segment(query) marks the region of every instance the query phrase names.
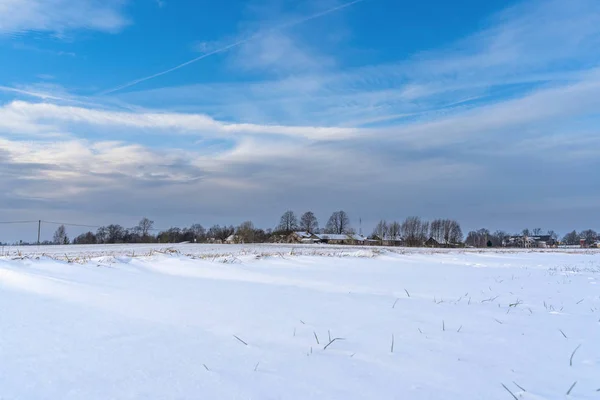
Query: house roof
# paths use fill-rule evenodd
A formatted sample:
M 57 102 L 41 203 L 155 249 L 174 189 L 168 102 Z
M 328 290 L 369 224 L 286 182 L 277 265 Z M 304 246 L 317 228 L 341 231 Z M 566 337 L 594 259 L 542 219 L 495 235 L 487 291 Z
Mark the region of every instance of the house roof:
M 512 236 L 508 238 L 509 241 L 526 240 L 530 242 L 538 242 L 540 241 L 547 242 L 552 240 L 552 237 L 549 235 L 533 235 L 528 237 L 520 236 Z
M 316 236 L 323 240 L 348 240 L 365 241 L 367 238 L 361 235 L 353 234 L 321 234 Z
M 314 237 L 312 236 L 314 235 L 308 232 L 294 232 L 292 233 L 298 236 L 298 237 L 302 239 L 310 238 Z
M 377 240 L 392 241 L 402 241 L 403 239 L 400 235 L 394 236 L 388 235 L 384 235 L 383 239 L 378 235 L 373 235 L 373 237 L 379 239 Z

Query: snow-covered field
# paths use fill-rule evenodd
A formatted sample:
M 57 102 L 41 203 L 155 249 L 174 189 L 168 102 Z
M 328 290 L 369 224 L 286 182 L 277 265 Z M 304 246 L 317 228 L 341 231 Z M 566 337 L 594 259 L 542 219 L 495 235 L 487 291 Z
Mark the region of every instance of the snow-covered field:
M 419 250 L 317 246 L 283 246 L 121 245 L 3 248 L 0 255 L 0 399 L 509 399 L 600 399 L 600 253 L 589 251 L 499 251 Z

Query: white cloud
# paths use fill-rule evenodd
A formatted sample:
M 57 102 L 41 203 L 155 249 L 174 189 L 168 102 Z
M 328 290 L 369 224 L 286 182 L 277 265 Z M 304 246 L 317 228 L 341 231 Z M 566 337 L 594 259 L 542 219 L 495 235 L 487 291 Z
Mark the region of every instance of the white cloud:
M 254 123 L 303 124 L 308 114 L 314 122 L 329 125 L 347 125 L 354 122 L 389 121 L 407 116 L 460 111 L 474 101 L 480 103 L 497 101 L 497 97 L 519 97 L 536 87 L 557 86 L 579 81 L 587 72 L 600 65 L 600 2 L 593 0 L 538 0 L 525 2 L 501 12 L 489 20 L 489 27 L 450 46 L 420 53 L 404 60 L 337 71 L 336 51 L 301 36 L 307 31 L 280 32 L 240 46 L 232 57 L 233 65 L 241 71 L 259 71 L 265 74 L 264 80 L 253 83 L 223 83 L 149 91 L 123 97 L 135 101 L 148 101 L 155 96 L 163 102 L 166 96 L 173 104 L 185 100 L 187 105 L 197 104 L 214 114 Z M 344 30 L 343 25 L 335 24 L 331 31 Z M 377 29 L 371 32 L 376 40 Z
M 243 44 L 235 54 L 232 62 L 236 68 L 244 70 L 254 70 L 286 76 L 291 73 L 302 73 L 327 70 L 335 65 L 335 60 L 331 57 L 319 53 L 311 49 L 306 45 L 301 43 L 291 35 L 283 32 L 271 32 L 260 36 L 256 39 Z
M 122 15 L 120 11 L 122 0 L 79 0 L 75 1 L 67 0 L 2 0 L 0 4 L 0 34 L 17 34 L 29 31 L 40 31 L 61 34 L 72 30 L 85 29 L 109 32 L 116 32 L 123 28 L 128 22 Z
M 119 126 L 132 128 L 156 130 L 174 129 L 181 133 L 223 136 L 228 136 L 240 134 L 259 135 L 277 135 L 295 137 L 300 137 L 313 140 L 338 140 L 358 135 L 360 131 L 349 128 L 310 126 L 285 126 L 227 123 L 217 121 L 205 115 L 199 114 L 165 113 L 139 113 L 103 110 L 69 106 L 61 106 L 49 103 L 30 103 L 22 101 L 15 101 L 0 108 L 0 124 L 4 124 L 5 128 L 8 132 L 21 133 L 36 133 L 40 131 L 36 126 L 47 127 L 62 123 L 81 123 L 99 126 Z

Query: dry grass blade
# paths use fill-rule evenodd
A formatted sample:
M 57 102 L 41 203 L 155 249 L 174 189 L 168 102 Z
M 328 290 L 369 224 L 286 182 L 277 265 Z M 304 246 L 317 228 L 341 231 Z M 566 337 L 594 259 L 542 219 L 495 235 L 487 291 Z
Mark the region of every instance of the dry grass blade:
M 460 332 L 462 328 L 462 325 L 458 328 L 457 333 L 461 333 Z
M 508 391 L 515 400 L 519 400 L 517 396 L 506 386 L 502 383 L 501 385 L 503 386 L 506 391 Z
M 210 371 L 210 369 L 205 365 L 207 364 L 203 364 L 204 368 L 208 371 Z
M 571 392 L 576 385 L 577 383 L 577 381 L 575 381 L 571 386 L 567 392 L 566 395 L 570 395 Z
M 567 338 L 568 338 L 566 334 L 560 329 L 559 330 L 564 337 Z
M 320 344 L 320 343 L 317 335 L 316 332 L 312 332 L 314 333 L 315 340 L 316 338 L 316 342 L 319 346 Z
M 234 339 L 235 338 L 242 343 L 247 346 L 248 344 L 248 343 L 238 337 L 239 336 L 233 335 Z
M 261 362 L 258 362 L 255 367 L 254 370 L 256 372 L 260 363 Z
M 570 366 L 573 366 L 573 359 L 575 354 L 581 346 L 581 345 L 582 344 L 578 345 L 572 353 L 570 359 Z
M 514 384 L 520 389 L 524 392 L 527 392 L 524 388 L 515 382 L 513 381 Z
M 391 348 L 391 353 L 395 352 L 394 351 L 394 336 L 392 333 Z
M 583 302 L 585 300 L 583 299 L 582 299 L 576 303 L 577 305 Z
M 331 344 L 332 344 L 336 341 L 340 340 L 344 340 L 344 338 L 335 338 L 331 340 L 324 348 L 325 351 Z
M 392 307 L 394 309 L 396 305 L 399 300 L 398 298 L 397 298 L 394 303 Z
M 407 289 L 404 289 L 406 293 L 409 298 L 411 297 L 409 291 L 408 293 Z
M 499 296 L 497 296 L 495 297 L 483 300 L 482 299 L 482 303 L 488 302 L 492 302 L 496 300 Z

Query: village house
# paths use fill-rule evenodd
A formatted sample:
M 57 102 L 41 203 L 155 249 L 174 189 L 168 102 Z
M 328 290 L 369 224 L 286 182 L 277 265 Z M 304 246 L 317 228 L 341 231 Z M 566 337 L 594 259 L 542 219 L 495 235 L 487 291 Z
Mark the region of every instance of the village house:
M 425 242 L 425 246 L 428 247 L 441 247 L 439 242 L 435 239 L 432 237 L 431 237 Z
M 238 236 L 238 235 L 233 234 L 228 237 L 227 238 L 225 241 L 226 244 L 237 244 L 242 242 Z
M 382 239 L 380 236 L 376 235 L 372 235 L 372 237 L 371 238 L 367 240 L 367 244 L 375 245 L 390 246 L 402 246 L 404 243 L 403 239 L 399 236 L 397 236 L 393 237 L 389 235 L 385 235 Z
M 291 243 L 310 244 L 322 242 L 319 236 L 308 232 L 292 232 L 287 238 L 287 243 Z
M 556 247 L 559 243 L 549 235 L 542 235 L 530 236 L 518 235 L 516 236 L 512 236 L 503 241 L 503 246 L 506 247 L 531 248 L 541 248 Z
M 580 241 L 580 247 L 583 248 L 600 248 L 600 238 L 596 239 L 590 244 L 588 246 L 588 244 L 585 238 L 581 238 Z
M 321 243 L 334 244 L 340 244 L 363 245 L 367 244 L 368 240 L 365 236 L 354 234 L 320 234 L 316 235 L 320 240 Z

